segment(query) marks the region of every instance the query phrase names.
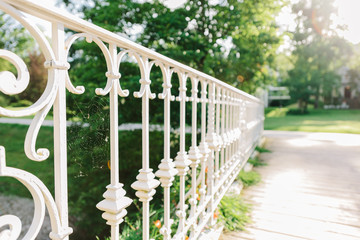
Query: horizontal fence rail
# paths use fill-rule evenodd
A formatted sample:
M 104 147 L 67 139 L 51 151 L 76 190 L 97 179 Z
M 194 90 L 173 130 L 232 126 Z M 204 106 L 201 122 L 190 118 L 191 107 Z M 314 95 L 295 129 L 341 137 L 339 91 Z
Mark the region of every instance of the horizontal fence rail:
M 120 66 L 124 58 L 131 57 L 137 64 L 140 70 L 139 91 L 133 93 L 134 97 L 141 99 L 142 125 L 142 161 L 142 168 L 131 186 L 142 203 L 142 232 L 144 240 L 150 239 L 150 204 L 155 192 L 162 188 L 164 213 L 160 231 L 163 239 L 198 239 L 204 228 L 215 224 L 214 211 L 227 190 L 254 150 L 262 133 L 264 116 L 263 103 L 258 99 L 208 75 L 175 61 L 144 47 L 56 8 L 46 7 L 28 0 L 0 0 L 0 10 L 17 20 L 34 38 L 46 60 L 44 65 L 48 72 L 47 86 L 41 97 L 32 106 L 22 109 L 10 110 L 0 106 L 0 116 L 12 117 L 35 116 L 27 132 L 24 144 L 25 155 L 32 161 L 45 161 L 51 153 L 47 149 L 35 147 L 39 131 L 47 114 L 53 107 L 55 196 L 54 197 L 40 179 L 28 172 L 7 166 L 5 160 L 5 148 L 0 146 L 0 175 L 18 179 L 31 192 L 35 205 L 34 217 L 30 229 L 22 239 L 35 239 L 42 225 L 46 208 L 50 215 L 52 231 L 49 235 L 51 239 L 68 239 L 73 230 L 69 227 L 68 207 L 66 89 L 73 94 L 82 94 L 86 90 L 81 86 L 74 87 L 67 72 L 71 66 L 67 61 L 71 45 L 80 38 L 96 43 L 101 50 L 106 62 L 107 70 L 106 75 L 107 81 L 96 89 L 96 94 L 104 97 L 108 95 L 110 104 L 110 177 L 108 185 L 104 184 L 104 199 L 95 206 L 104 212 L 102 216 L 111 227 L 111 240 L 119 239 L 121 233 L 119 227 L 127 213 L 126 208 L 132 203 L 119 180 L 119 115 L 118 111 L 119 99 L 128 97 L 130 92 L 121 88 Z M 164 140 L 163 159 L 159 159 L 158 170 L 150 169 L 149 154 L 150 117 L 149 101 L 155 98 L 161 99 L 164 108 L 163 119 L 163 135 Z M 8 95 L 19 94 L 28 86 L 30 79 L 27 67 L 19 56 L 7 50 L 0 50 L 0 57 L 10 61 L 17 69 L 17 77 L 10 73 L 0 75 L 0 91 Z M 21 229 L 21 223 L 19 218 L 13 215 L 0 216 L 0 226 L 10 226 L 0 234 L 8 234 L 9 239 L 18 239 Z M 173 160 L 170 151 L 170 134 L 173 130 L 170 117 L 171 111 L 179 111 L 179 149 Z M 50 22 L 52 27 L 52 34 L 50 42 L 43 33 L 24 13 L 29 14 Z M 154 67 L 160 68 L 163 80 L 161 93 L 152 93 L 150 75 Z M 174 203 L 170 197 L 170 192 L 175 180 L 179 182 L 178 202 Z M 187 126 L 191 126 L 191 146 L 187 150 L 185 142 Z M 179 90 L 172 91 L 172 80 L 177 75 Z M 171 209 L 176 208 L 176 220 L 171 219 Z M 186 122 L 186 114 L 191 114 L 191 122 Z M 72 30 L 72 35 L 65 34 L 65 28 Z M 179 102 L 174 109 L 174 101 Z M 190 181 L 190 189 L 185 185 Z M 192 111 L 187 113 L 190 105 Z M 177 225 L 174 232 L 175 221 Z

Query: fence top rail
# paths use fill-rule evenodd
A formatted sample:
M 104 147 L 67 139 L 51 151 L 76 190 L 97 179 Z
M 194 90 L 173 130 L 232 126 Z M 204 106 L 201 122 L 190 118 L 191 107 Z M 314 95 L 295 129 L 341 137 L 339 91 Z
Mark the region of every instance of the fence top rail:
M 48 21 L 61 23 L 68 28 L 80 32 L 86 32 L 96 36 L 108 43 L 113 43 L 122 48 L 133 50 L 152 59 L 160 61 L 165 64 L 178 69 L 196 77 L 205 79 L 209 81 L 213 82 L 217 85 L 239 94 L 251 101 L 261 102 L 259 99 L 232 86 L 207 74 L 204 73 L 178 62 L 132 41 L 126 38 L 109 31 L 73 15 L 62 9 L 47 5 L 42 5 L 37 2 L 30 0 L 0 0 L 7 3 L 24 12 Z

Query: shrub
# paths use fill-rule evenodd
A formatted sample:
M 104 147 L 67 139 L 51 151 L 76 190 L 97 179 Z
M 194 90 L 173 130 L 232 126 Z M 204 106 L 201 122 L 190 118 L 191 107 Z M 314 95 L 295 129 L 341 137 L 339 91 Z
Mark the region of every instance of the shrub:
M 271 150 L 267 149 L 262 147 L 256 146 L 255 150 L 259 152 L 260 153 L 265 153 L 263 152 L 267 153 L 271 153 Z
M 252 164 L 254 167 L 262 166 L 266 166 L 267 165 L 264 161 L 257 157 L 253 158 L 250 158 L 248 161 L 248 163 Z
M 32 105 L 33 103 L 31 101 L 23 99 L 24 100 L 20 100 L 10 104 L 10 106 L 15 107 L 27 107 Z
M 10 100 L 5 96 L 6 95 L 0 92 L 0 105 L 1 107 L 5 107 L 8 106 L 8 105 L 10 101 Z
M 254 171 L 244 172 L 246 171 L 241 171 L 239 174 L 237 179 L 243 183 L 245 187 L 248 187 L 256 184 L 260 182 L 261 181 L 261 177 L 260 174 Z
M 250 219 L 249 214 L 250 208 L 249 204 L 244 203 L 240 196 L 238 195 L 233 195 L 227 196 L 225 195 L 221 201 L 219 205 L 219 209 L 220 215 L 219 219 L 224 225 L 225 230 L 228 231 L 233 231 L 244 230 L 245 224 L 250 223 Z
M 285 114 L 288 115 L 304 115 L 309 114 L 309 112 L 306 108 L 305 110 L 301 109 L 289 109 L 289 111 Z

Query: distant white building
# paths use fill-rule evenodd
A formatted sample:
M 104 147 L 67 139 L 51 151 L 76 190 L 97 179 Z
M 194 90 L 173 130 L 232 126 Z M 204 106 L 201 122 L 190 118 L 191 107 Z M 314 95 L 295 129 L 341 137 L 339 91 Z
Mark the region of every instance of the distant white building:
M 261 99 L 264 103 L 264 106 L 267 107 L 271 104 L 272 101 L 277 100 L 290 100 L 289 89 L 286 87 L 281 87 L 267 86 L 267 88 L 266 89 L 258 88 L 255 94 L 255 96 L 256 96 Z
M 345 103 L 351 107 L 349 108 L 360 108 L 360 78 L 358 79 L 353 79 L 351 78 L 351 74 L 348 67 L 345 66 L 340 68 L 338 72 L 341 78 L 341 86 L 339 90 L 340 95 L 342 104 L 343 103 Z

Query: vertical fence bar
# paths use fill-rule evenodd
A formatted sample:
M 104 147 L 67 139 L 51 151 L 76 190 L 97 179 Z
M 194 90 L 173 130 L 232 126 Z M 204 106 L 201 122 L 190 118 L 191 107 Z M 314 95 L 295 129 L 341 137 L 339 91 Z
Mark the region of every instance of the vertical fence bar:
M 230 108 L 229 125 L 231 137 L 230 153 L 230 157 L 231 161 L 234 161 L 234 135 L 233 120 L 234 110 L 233 93 L 230 93 L 230 100 L 229 102 Z
M 118 184 L 119 180 L 119 154 L 118 150 L 119 150 L 118 127 L 118 103 L 117 88 L 117 84 L 114 84 L 110 92 L 110 153 L 111 176 L 110 186 L 114 188 Z M 116 221 L 111 221 L 109 218 L 108 222 L 111 223 L 111 239 L 119 239 L 119 226 Z M 110 53 L 114 60 L 117 54 L 116 47 L 115 45 L 110 45 Z M 109 190 L 113 190 L 109 186 Z
M 214 203 L 214 156 L 218 146 L 216 133 L 215 132 L 215 82 L 214 84 L 213 82 L 209 84 L 209 99 L 208 122 L 208 129 L 206 137 L 206 142 L 207 140 L 210 150 L 211 150 L 208 161 L 208 168 L 207 181 L 208 189 L 207 196 L 210 197 L 210 201 L 208 210 L 208 214 L 214 212 L 215 208 Z M 214 226 L 215 223 L 213 215 L 212 215 L 210 219 L 210 224 Z
M 160 183 L 158 180 L 154 179 L 155 175 L 149 165 L 149 106 L 149 99 L 153 99 L 156 97 L 154 93 L 153 95 L 150 90 L 150 82 L 151 84 L 150 75 L 151 67 L 153 63 L 150 63 L 148 58 L 144 56 L 140 56 L 134 53 L 135 58 L 136 58 L 140 68 L 141 72 L 141 81 L 140 79 L 141 86 L 140 91 L 134 93 L 134 97 L 138 98 L 142 98 L 142 169 L 140 170 L 135 182 L 130 186 L 134 189 L 137 190 L 136 195 L 143 204 L 142 213 L 142 224 L 143 240 L 149 240 L 150 236 L 149 232 L 150 230 L 150 215 L 149 211 L 150 203 L 152 196 L 156 193 L 155 189 Z
M 229 164 L 230 166 L 232 163 L 232 148 L 233 138 L 231 122 L 232 114 L 232 102 L 231 104 L 232 98 L 232 93 L 230 92 L 228 92 L 228 116 L 227 120 L 229 144 L 228 147 L 229 154 L 228 158 Z
M 170 210 L 170 188 L 174 179 L 174 177 L 177 173 L 177 171 L 174 167 L 175 165 L 170 157 L 170 133 L 171 129 L 170 120 L 170 102 L 175 98 L 171 94 L 171 76 L 173 71 L 167 66 L 159 65 L 162 71 L 163 77 L 163 93 L 159 94 L 159 98 L 164 100 L 164 157 L 159 166 L 159 170 L 154 174 L 160 179 L 161 185 L 164 189 L 164 226 L 160 229 L 160 233 L 164 236 L 164 240 L 168 240 L 171 239 L 171 233 Z
M 111 240 L 119 239 L 119 224 L 123 222 L 123 218 L 128 212 L 124 209 L 131 204 L 132 200 L 125 196 L 126 192 L 123 188 L 123 184 L 119 184 L 119 157 L 118 114 L 118 93 L 119 91 L 117 82 L 119 81 L 120 77 L 117 67 L 117 48 L 115 44 L 109 44 L 109 50 L 113 66 L 106 74 L 109 82 L 112 82 L 111 88 L 109 93 L 110 107 L 110 184 L 106 187 L 107 189 L 103 196 L 105 199 L 98 203 L 96 207 L 104 212 L 102 216 L 107 222 L 107 224 L 111 226 Z
M 200 172 L 201 180 L 201 186 L 199 191 L 200 195 L 200 205 L 202 205 L 205 203 L 206 189 L 206 183 L 205 179 L 206 175 L 206 165 L 208 157 L 210 150 L 207 143 L 206 138 L 206 112 L 207 90 L 207 83 L 203 78 L 201 81 L 201 141 L 199 147 L 202 156 L 200 160 L 201 162 L 201 174 Z M 204 211 L 201 216 L 204 217 Z
M 226 158 L 226 168 L 227 170 L 230 166 L 230 152 L 231 138 L 229 122 L 230 116 L 230 93 L 228 90 L 226 93 L 226 115 L 225 119 L 226 123 L 225 125 L 227 138 L 226 155 L 225 160 Z
M 232 149 L 232 157 L 234 161 L 236 161 L 235 156 L 235 143 L 236 139 L 235 122 L 234 120 L 235 116 L 235 95 L 236 94 L 232 93 L 231 104 L 231 116 L 230 123 L 232 131 Z
M 58 92 L 53 107 L 54 135 L 54 166 L 55 188 L 55 200 L 59 213 L 61 223 L 64 229 L 68 228 L 68 192 L 67 169 L 67 150 L 66 105 L 65 75 L 65 70 L 58 69 L 58 79 Z M 65 55 L 64 24 L 52 23 L 52 46 L 56 59 L 53 60 L 64 63 L 66 62 Z M 58 239 L 69 240 L 68 236 Z
M 221 157 L 221 174 L 222 178 L 225 172 L 225 150 L 227 142 L 227 138 L 225 126 L 226 119 L 225 118 L 226 112 L 225 114 L 226 104 L 226 90 L 224 89 L 222 90 L 221 115 L 221 134 L 222 138 Z
M 247 137 L 246 120 L 246 109 L 246 99 L 243 98 L 242 101 L 242 133 L 243 131 L 242 138 L 242 143 L 243 141 L 242 148 L 242 153 L 244 157 L 246 156 L 246 152 L 245 152 L 247 148 L 247 141 L 246 143 Z
M 239 112 L 240 106 L 239 108 L 240 102 L 238 96 L 236 96 L 236 110 L 235 121 L 235 125 L 237 130 L 236 153 L 237 158 L 238 158 L 240 162 L 241 160 L 240 154 L 239 150 L 240 138 L 241 133 L 240 126 L 240 110 Z
M 175 159 L 175 164 L 178 171 L 178 175 L 180 176 L 180 187 L 179 192 L 180 190 L 179 196 L 180 194 L 179 203 L 179 209 L 176 213 L 179 218 L 179 224 L 178 228 L 177 233 L 181 235 L 181 239 L 185 239 L 185 234 L 183 230 L 185 226 L 186 213 L 185 198 L 185 177 L 189 169 L 188 167 L 191 162 L 188 158 L 187 154 L 185 150 L 185 131 L 186 109 L 186 81 L 188 77 L 186 73 L 178 73 L 180 85 L 179 90 L 179 96 L 177 99 L 180 103 L 180 149 Z
M 190 164 L 192 172 L 191 173 L 191 197 L 189 201 L 191 205 L 190 214 L 190 218 L 194 217 L 196 212 L 197 200 L 197 195 L 196 191 L 197 187 L 197 168 L 199 161 L 202 156 L 197 145 L 197 111 L 198 95 L 197 97 L 198 91 L 198 84 L 199 80 L 195 77 L 191 77 L 192 88 L 191 93 L 192 91 L 192 98 L 191 96 L 192 102 L 192 143 L 190 148 L 188 157 L 191 161 L 191 164 Z M 196 229 L 196 221 L 195 221 L 191 228 L 190 239 L 193 239 Z
M 248 141 L 247 122 L 248 113 L 247 108 L 247 100 L 245 99 L 243 99 L 242 109 L 243 125 L 242 123 L 243 139 L 243 144 L 242 151 L 244 155 L 245 157 L 247 153 L 247 149 Z
M 220 86 L 217 86 L 216 89 L 216 132 L 218 146 L 216 150 L 215 157 L 215 183 L 216 185 L 219 180 L 220 176 L 220 166 L 219 168 L 220 160 L 220 151 L 222 144 L 222 140 L 220 132 L 220 116 L 221 90 Z

